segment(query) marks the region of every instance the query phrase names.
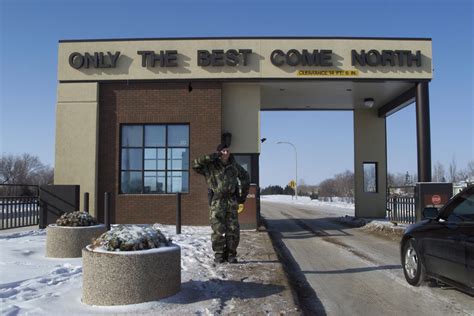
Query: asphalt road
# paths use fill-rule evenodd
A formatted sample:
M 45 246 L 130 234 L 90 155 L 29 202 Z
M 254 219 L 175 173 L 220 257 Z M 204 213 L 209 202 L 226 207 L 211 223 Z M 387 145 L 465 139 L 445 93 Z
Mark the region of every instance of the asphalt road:
M 330 208 L 285 204 L 262 201 L 262 214 L 267 222 L 268 229 L 275 243 L 286 260 L 292 282 L 299 292 L 299 299 L 303 309 L 307 314 L 330 315 L 474 315 L 474 297 L 452 288 L 435 285 L 416 287 L 411 286 L 406 282 L 401 268 L 398 242 L 372 235 L 355 228 L 349 228 L 334 221 L 337 216 Z

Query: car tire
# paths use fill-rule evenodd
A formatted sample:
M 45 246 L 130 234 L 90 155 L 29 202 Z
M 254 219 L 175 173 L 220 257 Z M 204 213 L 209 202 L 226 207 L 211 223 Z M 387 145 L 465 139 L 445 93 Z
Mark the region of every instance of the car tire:
M 425 267 L 422 261 L 414 239 L 409 239 L 404 243 L 403 247 L 402 264 L 404 275 L 408 283 L 414 286 L 418 286 L 422 284 L 426 279 L 426 272 Z

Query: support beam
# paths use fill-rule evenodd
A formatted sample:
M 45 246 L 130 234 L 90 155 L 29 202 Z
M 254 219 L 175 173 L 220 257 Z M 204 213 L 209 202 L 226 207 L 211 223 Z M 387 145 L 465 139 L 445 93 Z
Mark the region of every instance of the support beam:
M 378 112 L 378 116 L 381 117 L 387 117 L 393 114 L 414 102 L 415 102 L 416 87 L 413 87 L 403 93 L 379 108 Z
M 418 174 L 418 182 L 431 182 L 431 152 L 430 129 L 429 99 L 429 93 L 428 82 L 419 82 L 416 86 L 416 111 L 417 133 L 417 152 Z

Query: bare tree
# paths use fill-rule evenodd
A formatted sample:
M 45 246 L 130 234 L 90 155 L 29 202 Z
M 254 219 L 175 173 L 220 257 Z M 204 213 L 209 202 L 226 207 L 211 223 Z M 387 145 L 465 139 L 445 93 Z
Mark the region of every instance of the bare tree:
M 400 173 L 400 172 L 395 174 L 389 173 L 388 174 L 388 186 L 391 187 L 400 187 L 405 185 L 406 181 L 406 174 L 404 173 Z
M 333 197 L 341 197 L 347 199 L 347 202 L 352 202 L 354 195 L 354 173 L 348 170 L 347 171 L 337 174 L 332 178 L 322 181 L 319 185 L 318 193 L 320 197 L 325 198 L 329 198 L 331 201 Z
M 433 169 L 433 177 L 432 177 L 434 182 L 443 182 L 445 179 L 445 170 L 443 165 L 438 161 L 434 164 Z
M 353 197 L 354 195 L 354 173 L 348 170 L 345 171 L 345 172 L 337 174 L 334 177 L 338 191 L 338 195 L 342 197 Z
M 415 185 L 413 184 L 417 181 L 415 181 L 415 176 L 410 176 L 409 172 L 407 171 L 405 175 L 404 185 L 406 186 L 411 185 Z
M 337 196 L 337 191 L 336 184 L 334 179 L 326 179 L 321 182 L 319 186 L 319 196 L 322 197 L 327 197 L 331 198 Z
M 13 155 L 11 154 L 0 157 L 0 183 L 13 184 L 52 184 L 54 171 L 51 167 L 42 163 L 38 157 L 27 153 L 20 155 Z
M 46 164 L 43 169 L 39 170 L 36 174 L 35 173 L 30 181 L 30 182 L 38 185 L 53 184 L 54 182 L 54 169 Z
M 302 196 L 310 196 L 313 192 L 317 192 L 318 190 L 318 186 L 313 184 L 307 184 L 304 179 L 300 179 L 298 183 L 298 194 Z
M 457 182 L 458 178 L 457 180 L 458 173 L 457 168 L 457 164 L 454 155 L 450 163 L 449 168 L 449 181 L 455 183 L 453 182 Z
M 467 167 L 467 172 L 469 177 L 473 179 L 474 179 L 474 160 L 472 160 L 468 162 Z
M 469 178 L 469 174 L 467 168 L 466 169 L 462 169 L 457 172 L 457 176 L 456 177 L 458 181 L 464 181 L 468 182 Z
M 1 157 L 0 162 L 0 184 L 10 183 L 8 182 L 12 181 L 13 176 L 14 162 L 14 156 L 10 155 L 6 156 Z

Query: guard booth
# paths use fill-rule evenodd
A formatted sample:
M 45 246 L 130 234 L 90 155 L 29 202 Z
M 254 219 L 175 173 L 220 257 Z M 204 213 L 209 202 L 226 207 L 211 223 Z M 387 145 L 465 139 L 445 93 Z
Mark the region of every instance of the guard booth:
M 420 182 L 417 182 L 415 188 L 415 208 L 416 223 L 424 218 L 423 211 L 425 208 L 432 207 L 439 209 L 445 205 L 452 196 L 453 192 L 453 184 L 451 183 Z
M 409 104 L 416 103 L 419 182 L 431 182 L 431 156 L 429 110 L 429 83 L 432 78 L 432 43 L 430 38 L 286 37 L 243 37 L 239 38 L 178 38 L 63 40 L 59 42 L 56 124 L 55 184 L 79 184 L 82 190 L 90 193 L 90 214 L 104 221 L 104 193 L 111 192 L 110 215 L 114 223 L 156 223 L 171 224 L 175 223 L 176 193 L 182 193 L 182 217 L 184 225 L 209 225 L 207 186 L 202 176 L 193 173 L 189 162 L 201 155 L 212 153 L 220 142 L 222 133 L 232 133 L 231 151 L 242 165 L 247 164 L 252 183 L 259 187 L 260 121 L 260 111 L 308 111 L 323 110 L 352 111 L 354 124 L 355 216 L 370 218 L 384 218 L 386 213 L 387 185 L 386 118 Z

